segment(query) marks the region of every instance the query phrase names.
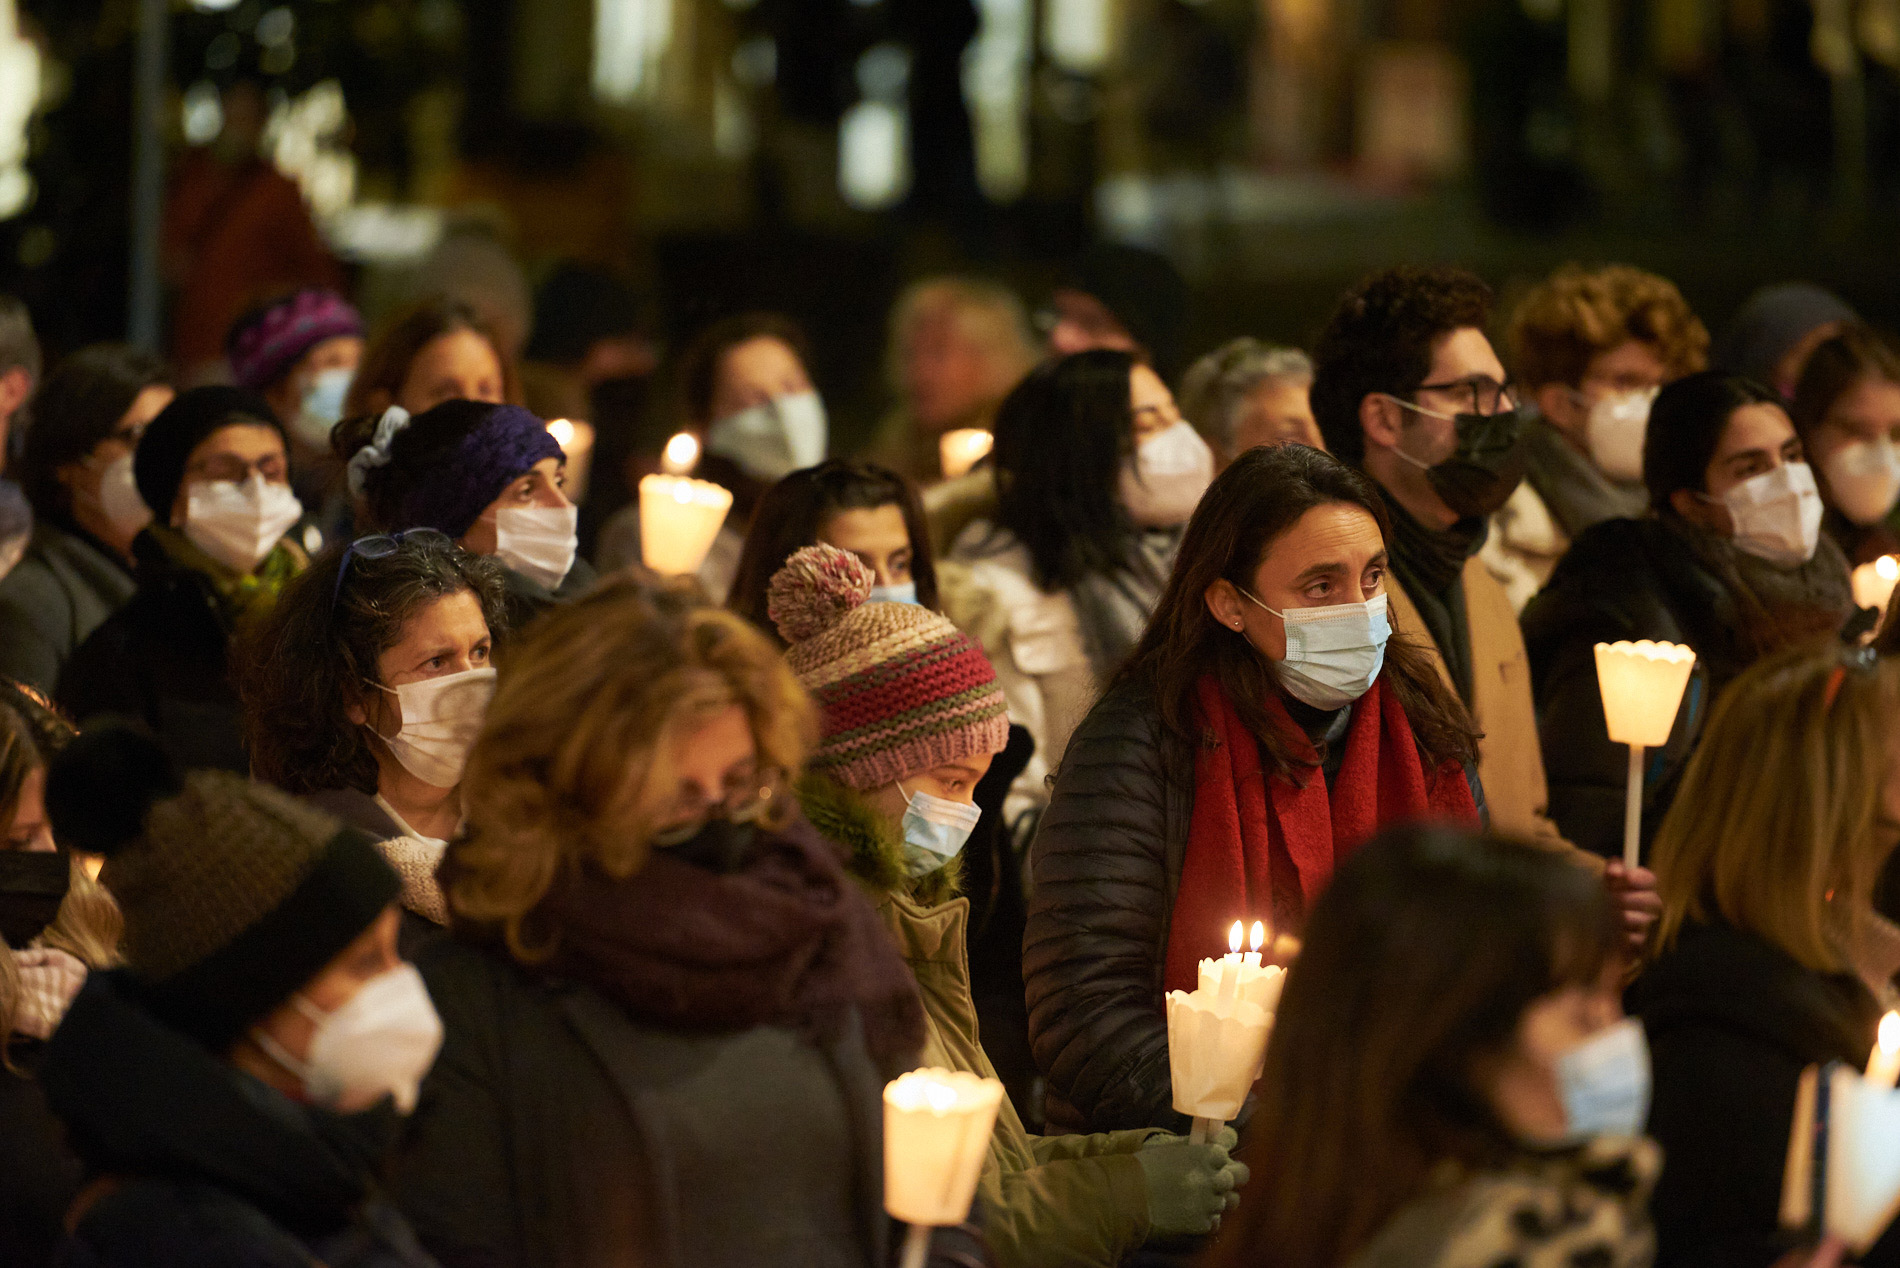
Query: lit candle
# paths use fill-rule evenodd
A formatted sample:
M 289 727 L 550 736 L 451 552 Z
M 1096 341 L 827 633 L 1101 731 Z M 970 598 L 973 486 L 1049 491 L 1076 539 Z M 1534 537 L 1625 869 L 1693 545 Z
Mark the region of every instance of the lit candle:
M 953 429 L 940 436 L 940 461 L 944 479 L 954 479 L 968 473 L 979 461 L 990 453 L 993 447 L 993 436 L 989 431 L 978 429 Z
M 665 475 L 687 475 L 694 469 L 700 456 L 701 446 L 696 436 L 689 432 L 680 432 L 671 437 L 663 449 L 660 468 Z
M 1892 1089 L 1900 1079 L 1900 1012 L 1889 1011 L 1882 1018 L 1878 1027 L 1876 1043 L 1871 1052 L 1865 1075 L 1867 1081 L 1886 1089 Z
M 1198 988 L 1210 996 L 1236 998 L 1252 1003 L 1270 1012 L 1276 1009 L 1285 970 L 1276 965 L 1264 965 L 1263 949 L 1269 937 L 1264 922 L 1255 921 L 1248 934 L 1247 942 L 1254 949 L 1240 953 L 1242 924 L 1238 921 L 1230 930 L 1230 954 L 1216 958 L 1204 958 L 1199 961 Z
M 591 467 L 591 453 L 596 437 L 595 429 L 587 421 L 559 418 L 548 421 L 547 431 L 562 449 L 565 456 L 565 481 L 564 490 L 569 500 L 577 504 L 585 499 Z
M 1229 941 L 1230 953 L 1222 959 L 1220 977 L 1219 997 L 1224 1002 L 1231 1002 L 1237 999 L 1240 985 L 1242 962 L 1241 951 L 1243 927 L 1242 922 L 1236 921 L 1231 928 Z
M 1900 579 L 1900 558 L 1888 554 L 1855 568 L 1850 576 L 1854 600 L 1861 607 L 1875 609 L 1884 614 Z
M 639 484 L 639 513 L 643 559 L 648 567 L 667 575 L 685 575 L 696 571 L 709 551 L 732 505 L 733 495 L 729 490 L 710 482 L 680 476 L 648 475 Z
M 1250 951 L 1244 958 L 1245 966 L 1258 970 L 1261 965 L 1261 953 L 1265 938 L 1265 927 L 1263 922 L 1255 921 L 1251 928 L 1249 938 Z
M 999 1080 L 938 1068 L 925 1068 L 900 1076 L 884 1088 L 885 1208 L 891 1216 L 912 1226 L 904 1250 L 904 1265 L 923 1264 L 931 1227 L 957 1225 L 967 1218 L 1003 1094 Z

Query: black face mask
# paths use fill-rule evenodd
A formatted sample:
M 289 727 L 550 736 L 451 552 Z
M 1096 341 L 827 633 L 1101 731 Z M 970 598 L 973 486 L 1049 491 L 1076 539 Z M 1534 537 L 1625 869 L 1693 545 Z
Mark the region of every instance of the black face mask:
M 1461 413 L 1455 416 L 1457 448 L 1449 458 L 1427 469 L 1427 479 L 1436 493 L 1459 518 L 1485 517 L 1503 506 L 1523 478 L 1525 466 L 1522 421 L 1515 409 L 1488 415 Z
M 757 826 L 752 823 L 735 823 L 723 817 L 712 817 L 692 836 L 676 844 L 655 846 L 670 856 L 717 874 L 728 874 L 740 870 L 752 856 L 758 840 Z
M 11 947 L 20 949 L 39 936 L 55 919 L 70 882 L 70 860 L 65 852 L 0 850 L 0 937 Z

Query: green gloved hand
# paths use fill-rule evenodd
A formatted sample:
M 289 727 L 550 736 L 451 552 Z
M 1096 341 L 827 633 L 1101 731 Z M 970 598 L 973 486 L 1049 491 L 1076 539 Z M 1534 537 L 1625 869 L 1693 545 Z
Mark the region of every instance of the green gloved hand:
M 1141 1166 L 1147 1185 L 1152 1237 L 1168 1237 L 1209 1234 L 1217 1230 L 1223 1214 L 1238 1205 L 1237 1189 L 1249 1179 L 1248 1167 L 1232 1159 L 1228 1149 L 1238 1140 L 1235 1132 L 1224 1129 L 1212 1144 L 1195 1145 L 1176 1135 L 1151 1138 L 1133 1155 Z

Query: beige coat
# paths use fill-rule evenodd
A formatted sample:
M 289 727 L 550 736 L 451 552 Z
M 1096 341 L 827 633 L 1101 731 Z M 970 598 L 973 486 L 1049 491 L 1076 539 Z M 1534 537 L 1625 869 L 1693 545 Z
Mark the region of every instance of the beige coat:
M 1494 831 L 1545 843 L 1567 845 L 1548 815 L 1548 796 L 1526 648 L 1509 596 L 1478 555 L 1466 561 L 1462 576 L 1471 644 L 1472 714 L 1481 731 L 1479 773 Z M 1430 637 L 1429 628 L 1394 576 L 1387 574 L 1387 592 L 1395 629 Z M 1431 655 L 1448 688 L 1457 692 L 1442 656 L 1432 643 Z

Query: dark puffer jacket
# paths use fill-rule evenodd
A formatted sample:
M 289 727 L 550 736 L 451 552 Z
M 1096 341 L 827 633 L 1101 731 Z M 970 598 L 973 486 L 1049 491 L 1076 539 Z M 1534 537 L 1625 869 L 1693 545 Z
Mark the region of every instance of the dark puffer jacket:
M 1049 1082 L 1048 1114 L 1051 1131 L 1101 1131 L 1153 1127 L 1186 1131 L 1186 1120 L 1173 1111 L 1163 985 L 1168 928 L 1187 842 L 1193 795 L 1193 754 L 1166 734 L 1151 688 L 1125 683 L 1111 690 L 1075 732 L 1063 759 L 1051 803 L 1043 815 L 1030 851 L 1032 892 L 1024 944 L 1024 968 L 1032 1049 Z
M 1806 1065 L 1834 1061 L 1863 1065 L 1873 1044 L 1880 1009 L 1873 996 L 1853 975 L 1826 975 L 1807 969 L 1777 947 L 1727 923 L 1689 924 L 1628 991 L 1628 1006 L 1644 1023 L 1652 1056 L 1653 1094 L 1649 1132 L 1663 1148 L 1665 1164 L 1652 1206 L 1658 1241 L 1657 1268 L 1767 1268 L 1792 1244 L 1777 1230 L 1779 1199 L 1799 1075 Z M 1900 1265 L 1900 1231 L 1890 1229 L 1860 1262 L 1878 1268 Z

